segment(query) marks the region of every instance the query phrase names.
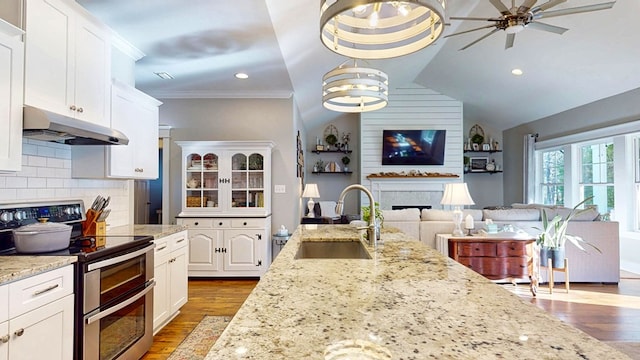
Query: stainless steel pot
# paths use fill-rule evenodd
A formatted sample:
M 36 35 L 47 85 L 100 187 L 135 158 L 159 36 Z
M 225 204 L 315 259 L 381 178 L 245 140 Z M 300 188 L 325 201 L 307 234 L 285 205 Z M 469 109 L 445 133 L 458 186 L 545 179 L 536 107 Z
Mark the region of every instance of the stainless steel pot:
M 27 225 L 21 227 L 13 230 L 13 235 L 16 251 L 20 253 L 36 253 L 56 251 L 67 248 L 70 244 L 70 239 L 72 227 L 68 225 L 60 223 L 55 223 L 41 222 Z

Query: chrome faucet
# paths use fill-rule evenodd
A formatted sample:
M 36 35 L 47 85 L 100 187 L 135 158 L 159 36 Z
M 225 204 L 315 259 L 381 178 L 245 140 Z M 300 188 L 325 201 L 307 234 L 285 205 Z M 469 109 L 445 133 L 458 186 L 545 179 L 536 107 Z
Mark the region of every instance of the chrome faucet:
M 346 187 L 341 193 L 334 212 L 342 216 L 344 204 L 344 198 L 347 192 L 354 189 L 361 190 L 368 196 L 370 204 L 370 213 L 369 222 L 367 228 L 366 227 L 369 245 L 373 245 L 377 249 L 377 241 L 375 219 L 375 203 L 373 195 L 367 188 L 359 184 L 353 184 Z

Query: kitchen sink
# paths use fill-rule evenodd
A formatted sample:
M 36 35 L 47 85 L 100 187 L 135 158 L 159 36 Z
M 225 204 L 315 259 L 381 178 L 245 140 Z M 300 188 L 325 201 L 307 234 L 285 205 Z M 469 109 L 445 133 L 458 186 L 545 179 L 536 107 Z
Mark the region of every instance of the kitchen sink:
M 297 259 L 372 259 L 363 244 L 359 241 L 302 241 L 294 258 Z

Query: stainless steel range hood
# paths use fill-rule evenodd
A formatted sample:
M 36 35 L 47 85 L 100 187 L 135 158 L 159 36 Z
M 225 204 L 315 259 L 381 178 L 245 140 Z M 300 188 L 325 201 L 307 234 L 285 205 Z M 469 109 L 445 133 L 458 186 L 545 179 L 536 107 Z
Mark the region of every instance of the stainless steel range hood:
M 129 140 L 124 134 L 119 131 L 87 122 L 68 117 L 48 111 L 25 105 L 23 111 L 23 137 L 44 141 L 50 141 L 73 145 L 127 145 Z

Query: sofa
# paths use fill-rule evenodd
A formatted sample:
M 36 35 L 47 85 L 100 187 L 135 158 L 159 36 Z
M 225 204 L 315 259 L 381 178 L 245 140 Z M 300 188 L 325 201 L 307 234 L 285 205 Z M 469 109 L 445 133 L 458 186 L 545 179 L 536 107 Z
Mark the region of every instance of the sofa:
M 586 241 L 600 249 L 601 253 L 589 246 L 585 246 L 586 251 L 582 251 L 572 244 L 567 244 L 566 255 L 569 260 L 569 277 L 571 282 L 604 283 L 619 283 L 620 273 L 619 226 L 618 222 L 601 221 L 596 209 L 584 213 L 570 221 L 567 233 L 581 237 Z M 439 248 L 436 244 L 436 234 L 450 234 L 453 230 L 452 211 L 427 209 L 403 209 L 401 210 L 383 210 L 384 220 L 384 225 L 397 228 L 435 249 Z M 501 229 L 506 225 L 511 225 L 514 229 L 524 231 L 534 237 L 538 235 L 542 226 L 541 218 L 543 209 L 549 219 L 557 215 L 565 217 L 571 209 L 538 205 L 513 204 L 509 208 L 479 209 L 463 209 L 464 217 L 471 215 L 474 220 L 476 230 L 483 228 L 485 220 L 490 219 Z M 565 273 L 557 272 L 554 276 L 554 281 L 563 282 Z M 546 283 L 548 274 L 542 269 L 541 274 L 541 280 Z M 440 250 L 446 255 L 446 249 Z

